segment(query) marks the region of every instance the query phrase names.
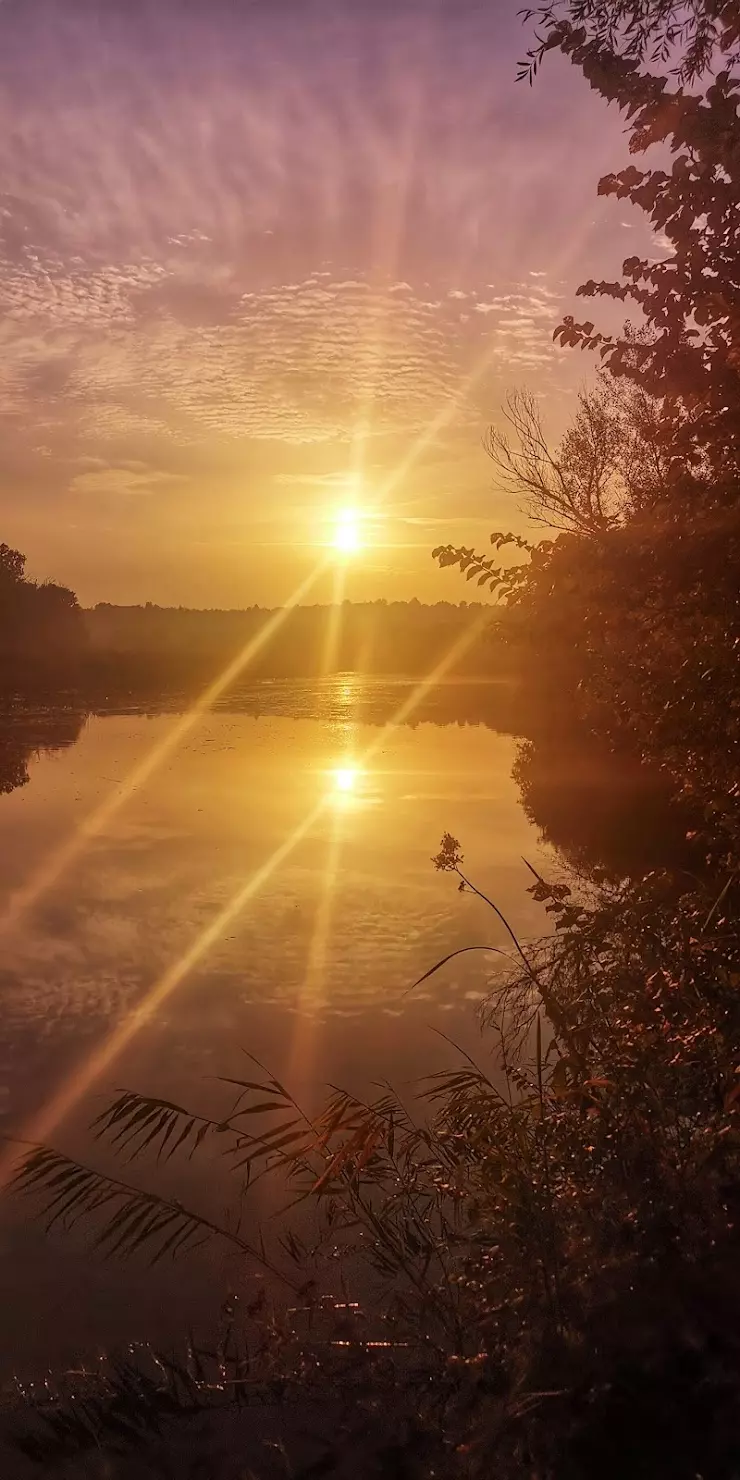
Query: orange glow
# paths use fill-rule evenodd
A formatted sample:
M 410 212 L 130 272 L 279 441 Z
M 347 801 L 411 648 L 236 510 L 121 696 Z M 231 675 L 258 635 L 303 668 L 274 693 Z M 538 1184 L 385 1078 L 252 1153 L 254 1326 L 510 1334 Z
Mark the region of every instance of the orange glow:
M 218 941 L 226 929 L 316 823 L 334 797 L 350 796 L 373 755 L 385 744 L 389 733 L 403 723 L 475 640 L 489 617 L 484 608 L 425 678 L 418 683 L 360 757 L 335 769 L 335 789 L 324 795 L 298 826 L 252 877 L 228 901 L 192 943 L 186 952 L 155 982 L 141 1004 L 119 1024 L 24 1129 L 22 1141 L 37 1143 L 49 1137 L 169 996 Z M 339 861 L 339 832 L 335 833 L 326 870 L 324 898 L 319 910 L 309 964 L 309 980 L 323 969 L 331 914 L 331 902 Z M 25 1147 L 14 1145 L 0 1156 L 0 1188 L 6 1184 Z
M 188 711 L 178 719 L 166 736 L 129 774 L 120 784 L 80 825 L 77 831 L 43 861 L 34 875 L 16 893 L 0 917 L 0 935 L 14 926 L 22 915 L 52 887 L 83 852 L 88 843 L 98 836 L 128 802 L 156 773 L 184 740 L 195 725 L 266 646 L 283 623 L 291 610 L 301 601 L 325 569 L 322 565 L 312 571 L 293 593 L 284 607 L 275 612 L 258 634 L 202 693 Z
M 218 912 L 181 957 L 160 976 L 140 1003 L 122 1020 L 57 1092 L 40 1110 L 23 1131 L 23 1141 L 39 1142 L 49 1136 L 68 1115 L 83 1096 L 89 1090 L 188 975 L 218 942 L 226 929 L 308 834 L 323 809 L 321 802 L 303 820 L 289 836 Z M 0 1156 L 0 1189 L 6 1184 L 18 1160 L 27 1148 L 12 1144 Z
M 335 787 L 338 792 L 343 793 L 350 793 L 356 789 L 359 776 L 359 768 L 353 765 L 345 765 L 335 770 L 333 774 Z

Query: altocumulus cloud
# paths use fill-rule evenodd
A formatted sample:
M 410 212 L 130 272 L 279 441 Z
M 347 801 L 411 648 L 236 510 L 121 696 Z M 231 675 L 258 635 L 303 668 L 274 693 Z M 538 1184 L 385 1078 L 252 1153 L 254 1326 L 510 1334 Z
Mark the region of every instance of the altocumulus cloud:
M 480 437 L 507 388 L 525 379 L 538 393 L 578 383 L 582 361 L 568 370 L 551 334 L 580 271 L 593 220 L 611 207 L 594 203 L 595 180 L 614 162 L 619 123 L 609 133 L 597 103 L 564 72 L 533 93 L 514 84 L 521 23 L 473 0 L 426 1 L 318 0 L 303 4 L 139 0 L 127 7 L 104 0 L 17 0 L 0 6 L 0 505 L 12 538 L 42 547 L 59 495 L 82 501 L 88 519 L 96 497 L 116 534 L 109 547 L 123 570 L 152 561 L 137 590 L 159 579 L 152 553 L 165 526 L 175 543 L 197 527 L 197 504 L 207 490 L 209 518 L 231 538 L 230 521 L 275 510 L 275 475 L 300 471 L 322 475 L 347 465 L 347 446 L 374 438 L 365 463 L 383 471 L 402 465 L 410 447 L 424 445 L 423 495 L 449 514 L 480 451 Z M 106 589 L 97 557 L 69 535 L 69 579 L 79 570 L 88 591 Z M 441 416 L 451 463 L 453 432 L 463 473 L 436 472 L 433 429 Z M 115 494 L 125 510 L 116 524 Z

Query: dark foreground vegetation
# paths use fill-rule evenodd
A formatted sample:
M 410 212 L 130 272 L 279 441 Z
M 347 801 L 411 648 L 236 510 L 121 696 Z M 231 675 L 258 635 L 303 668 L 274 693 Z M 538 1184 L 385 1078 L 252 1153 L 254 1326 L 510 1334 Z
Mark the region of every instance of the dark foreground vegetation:
M 612 338 L 568 318 L 559 337 L 599 354 L 603 372 L 556 456 L 548 451 L 531 401 L 513 398 L 511 441 L 493 434 L 490 452 L 549 532 L 539 545 L 494 533 L 492 556 L 446 546 L 437 557 L 496 590 L 509 607 L 519 650 L 530 654 L 529 672 L 549 675 L 534 733 L 519 759 L 519 779 L 535 816 L 542 754 L 572 745 L 576 728 L 621 764 L 658 766 L 675 805 L 673 831 L 646 859 L 598 857 L 598 835 L 578 847 L 569 880 L 532 877 L 531 889 L 556 928 L 537 947 L 523 946 L 490 900 L 509 956 L 492 986 L 483 1021 L 491 1054 L 423 1085 L 412 1106 L 386 1090 L 370 1105 L 336 1092 L 320 1117 L 306 1117 L 284 1086 L 254 1066 L 216 1120 L 142 1095 L 122 1094 L 97 1119 L 95 1133 L 131 1160 L 218 1151 L 234 1190 L 234 1218 L 222 1226 L 135 1184 L 130 1164 L 116 1181 L 44 1147 L 30 1153 L 15 1184 L 62 1224 L 90 1223 L 107 1253 L 183 1254 L 203 1237 L 225 1238 L 275 1293 L 228 1317 L 217 1349 L 158 1366 L 119 1365 L 85 1397 L 48 1403 L 25 1440 L 42 1465 L 67 1452 L 113 1456 L 204 1407 L 299 1400 L 331 1412 L 318 1453 L 291 1473 L 420 1476 L 729 1480 L 740 1475 L 740 777 L 738 773 L 740 612 L 740 130 L 734 56 L 740 37 L 738 6 L 722 1 L 558 0 L 539 15 L 542 46 L 529 59 L 535 71 L 548 47 L 558 47 L 625 116 L 633 154 L 661 144 L 661 167 L 646 172 L 631 165 L 599 187 L 639 204 L 673 248 L 663 261 L 627 260 L 621 279 L 580 290 L 639 306 L 641 323 Z M 301 1225 L 263 1240 L 247 1215 L 250 1184 L 269 1171 L 295 1189 Z M 473 890 L 458 842 L 447 834 L 435 862 L 465 892 Z M 252 1453 L 231 1442 L 222 1474 L 260 1473 Z M 568 816 L 544 820 L 568 854 Z

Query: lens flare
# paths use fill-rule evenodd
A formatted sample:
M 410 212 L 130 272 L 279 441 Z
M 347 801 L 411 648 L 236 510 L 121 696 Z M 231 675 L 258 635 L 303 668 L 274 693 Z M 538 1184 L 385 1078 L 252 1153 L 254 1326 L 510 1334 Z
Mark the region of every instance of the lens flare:
M 146 1025 L 186 978 L 221 940 L 226 929 L 238 919 L 248 904 L 288 859 L 321 816 L 324 806 L 320 802 L 275 850 L 271 856 L 240 886 L 196 937 L 186 951 L 160 975 L 140 1002 L 107 1035 L 31 1119 L 18 1142 L 10 1142 L 0 1153 L 0 1191 L 11 1179 L 19 1159 L 28 1149 L 28 1142 L 38 1143 L 50 1135 Z
M 335 788 L 339 793 L 347 794 L 355 791 L 357 786 L 360 772 L 359 767 L 352 765 L 345 765 L 336 769 L 333 773 Z
M 478 614 L 458 640 L 443 654 L 430 672 L 411 691 L 357 762 L 347 762 L 333 771 L 334 791 L 320 800 L 253 876 L 245 882 L 195 938 L 188 949 L 154 984 L 135 1010 L 117 1025 L 51 1098 L 45 1102 L 27 1125 L 21 1138 L 0 1154 L 0 1190 L 7 1184 L 30 1141 L 38 1143 L 51 1135 L 165 1001 L 220 940 L 224 932 L 264 884 L 280 867 L 323 814 L 332 796 L 351 796 L 371 759 L 451 669 L 491 619 L 486 608 Z M 319 913 L 314 945 L 315 961 L 323 960 L 331 915 L 331 903 L 339 862 L 339 848 L 333 844 L 326 880 L 326 900 Z
M 49 853 L 32 876 L 16 892 L 0 915 L 0 936 L 17 925 L 20 918 L 49 891 L 95 839 L 105 830 L 134 795 L 146 786 L 230 686 L 248 670 L 250 664 L 267 646 L 289 615 L 316 582 L 326 567 L 324 562 L 313 569 L 280 609 L 269 618 L 261 629 L 201 694 L 188 710 L 176 720 L 166 735 L 128 774 L 120 784 L 85 818 L 67 840 Z
M 358 552 L 362 545 L 359 517 L 354 510 L 345 510 L 339 515 L 333 541 L 333 547 L 340 553 L 346 555 L 352 555 Z

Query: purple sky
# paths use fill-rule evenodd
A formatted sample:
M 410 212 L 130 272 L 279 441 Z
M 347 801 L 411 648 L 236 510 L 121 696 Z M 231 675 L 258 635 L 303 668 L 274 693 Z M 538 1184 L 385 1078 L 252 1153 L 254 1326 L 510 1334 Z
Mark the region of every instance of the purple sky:
M 280 603 L 315 564 L 337 508 L 355 503 L 367 512 L 367 550 L 351 565 L 349 595 L 457 599 L 466 593 L 428 558 L 439 539 L 484 543 L 489 529 L 518 522 L 512 502 L 497 492 L 480 442 L 507 389 L 525 385 L 541 395 L 547 425 L 555 436 L 564 426 L 591 362 L 552 345 L 552 331 L 584 277 L 618 274 L 623 256 L 650 246 L 643 220 L 622 204 L 596 199 L 597 178 L 628 158 L 622 123 L 560 58 L 549 57 L 534 90 L 515 82 L 516 64 L 527 48 L 514 0 L 167 0 L 1 0 L 0 16 L 0 537 L 28 552 L 31 573 L 71 583 L 82 599 L 223 606 Z

